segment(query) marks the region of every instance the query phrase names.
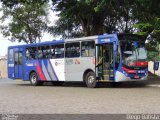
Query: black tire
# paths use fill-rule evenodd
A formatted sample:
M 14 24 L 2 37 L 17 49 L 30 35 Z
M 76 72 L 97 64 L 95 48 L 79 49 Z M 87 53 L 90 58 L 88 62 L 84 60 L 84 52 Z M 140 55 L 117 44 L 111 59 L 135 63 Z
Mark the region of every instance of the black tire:
M 53 81 L 53 83 L 52 81 L 53 85 L 58 86 L 62 86 L 64 83 L 64 81 Z
M 31 85 L 36 86 L 44 84 L 40 81 L 38 81 L 38 77 L 36 73 L 37 72 L 32 72 L 30 75 L 30 81 Z
M 85 77 L 85 82 L 87 86 L 87 87 L 92 88 L 93 88 L 97 87 L 97 83 L 95 75 L 95 73 L 91 71 L 92 72 L 88 72 Z

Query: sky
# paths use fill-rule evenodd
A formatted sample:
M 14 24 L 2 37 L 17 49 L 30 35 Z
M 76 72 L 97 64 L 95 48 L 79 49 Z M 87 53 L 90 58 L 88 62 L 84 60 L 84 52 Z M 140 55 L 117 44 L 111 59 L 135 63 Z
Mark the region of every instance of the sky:
M 0 33 L 0 56 L 3 56 L 7 54 L 7 50 L 8 46 L 13 46 L 25 44 L 25 43 L 11 42 L 7 39 L 9 38 L 2 37 L 4 36 Z M 55 13 L 53 13 L 50 9 L 49 14 L 49 19 L 52 25 L 53 24 L 55 23 L 55 22 L 58 18 Z M 44 36 L 43 36 L 41 41 L 43 42 L 44 41 L 52 41 L 54 39 L 58 39 L 60 38 L 56 38 L 47 33 L 45 33 Z M 0 12 L 0 16 L 4 13 Z M 1 8 L 1 3 L 0 6 Z

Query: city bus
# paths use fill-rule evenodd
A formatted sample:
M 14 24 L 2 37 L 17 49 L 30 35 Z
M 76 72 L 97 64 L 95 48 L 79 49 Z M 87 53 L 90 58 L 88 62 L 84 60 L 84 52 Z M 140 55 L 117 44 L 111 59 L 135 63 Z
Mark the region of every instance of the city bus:
M 8 77 L 13 80 L 20 79 L 25 81 L 29 81 L 34 86 L 41 85 L 45 82 L 49 81 L 59 85 L 66 81 L 78 81 L 85 82 L 86 86 L 92 88 L 96 87 L 99 82 L 104 82 L 119 83 L 129 81 L 141 81 L 147 79 L 148 72 L 148 68 L 147 55 L 145 47 L 145 41 L 144 37 L 138 35 L 132 34 L 103 34 L 105 35 L 91 36 L 87 37 L 77 38 L 62 40 L 56 40 L 45 42 L 23 45 L 16 46 L 12 46 L 8 47 Z

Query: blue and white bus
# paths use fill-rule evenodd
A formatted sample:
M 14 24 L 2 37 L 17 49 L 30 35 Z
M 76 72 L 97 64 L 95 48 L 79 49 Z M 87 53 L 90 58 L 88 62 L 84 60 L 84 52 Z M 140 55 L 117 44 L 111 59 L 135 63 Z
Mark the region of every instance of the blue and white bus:
M 147 80 L 148 70 L 147 54 L 145 48 L 145 40 L 142 36 L 131 34 L 107 34 L 105 35 L 93 36 L 78 38 L 62 40 L 46 42 L 31 44 L 15 46 L 10 46 L 8 49 L 8 77 L 12 79 L 22 79 L 25 81 L 30 81 L 33 86 L 41 85 L 44 82 L 51 81 L 55 84 L 61 84 L 66 81 L 80 81 L 85 82 L 88 87 L 96 87 L 98 82 L 116 82 L 116 83 L 128 81 L 138 81 Z

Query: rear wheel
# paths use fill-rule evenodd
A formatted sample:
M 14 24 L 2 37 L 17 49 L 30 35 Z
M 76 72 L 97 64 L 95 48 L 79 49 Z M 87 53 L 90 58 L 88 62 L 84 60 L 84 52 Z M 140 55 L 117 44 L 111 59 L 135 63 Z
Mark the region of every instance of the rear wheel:
M 30 75 L 30 81 L 31 85 L 36 86 L 43 84 L 41 83 L 43 82 L 38 81 L 38 77 L 36 73 L 37 72 L 32 72 Z
M 87 86 L 87 87 L 91 88 L 95 88 L 97 85 L 96 76 L 95 78 L 95 73 L 91 71 L 92 72 L 88 72 L 85 77 L 85 82 Z

